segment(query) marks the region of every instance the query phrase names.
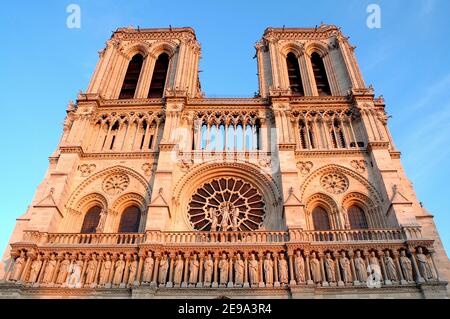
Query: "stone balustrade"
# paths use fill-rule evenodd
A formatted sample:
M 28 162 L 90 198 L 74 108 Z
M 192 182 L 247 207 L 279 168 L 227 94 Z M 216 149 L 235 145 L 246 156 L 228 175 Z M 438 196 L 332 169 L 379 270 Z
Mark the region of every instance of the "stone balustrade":
M 109 244 L 122 245 L 136 245 L 146 243 L 175 244 L 212 244 L 216 243 L 245 244 L 262 244 L 298 242 L 363 242 L 367 241 L 376 242 L 402 241 L 412 239 L 421 239 L 422 237 L 419 227 L 415 226 L 408 227 L 387 229 L 361 229 L 331 230 L 317 231 L 313 230 L 291 229 L 288 231 L 251 231 L 247 232 L 237 231 L 229 231 L 225 232 L 219 231 L 214 232 L 208 231 L 170 231 L 148 230 L 144 233 L 94 233 L 90 234 L 70 233 L 50 233 L 34 231 L 24 231 L 23 241 L 39 244 L 52 245 L 105 245 Z

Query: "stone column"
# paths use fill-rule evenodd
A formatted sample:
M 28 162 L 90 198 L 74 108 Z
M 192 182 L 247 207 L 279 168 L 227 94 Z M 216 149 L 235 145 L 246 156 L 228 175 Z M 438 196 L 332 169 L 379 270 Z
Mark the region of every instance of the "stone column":
M 408 248 L 408 252 L 411 256 L 411 259 L 414 272 L 416 276 L 416 281 L 417 283 L 421 283 L 425 282 L 424 277 L 423 279 L 418 268 L 417 262 L 415 256 L 414 257 L 415 249 L 413 248 Z
M 214 280 L 212 284 L 212 288 L 217 288 L 218 286 L 218 263 L 219 253 L 215 252 L 217 253 L 214 253 Z
M 190 254 L 184 254 L 184 271 L 183 280 L 181 284 L 181 287 L 188 287 L 188 272 L 189 268 Z
M 82 287 L 84 283 L 84 277 L 88 261 L 89 261 L 89 256 L 87 255 L 85 255 L 83 259 L 84 259 L 83 266 L 80 278 L 80 279 L 79 283 Z
M 49 257 L 48 255 L 45 255 L 44 258 L 43 264 L 42 264 L 38 278 L 36 283 L 37 285 L 35 286 L 40 286 L 40 284 L 42 281 L 42 280 L 45 270 Z
M 351 269 L 353 282 L 354 285 L 358 285 L 360 284 L 358 280 L 356 275 L 356 271 L 354 261 L 354 251 L 349 251 L 348 256 L 349 254 L 350 260 Z
M 233 288 L 234 287 L 233 280 L 233 257 L 230 252 L 229 263 L 229 279 L 227 287 L 229 288 Z
M 379 256 L 382 272 L 383 277 L 385 281 L 384 282 L 389 285 L 392 284 L 390 280 L 387 277 L 385 266 L 384 256 L 384 252 L 380 250 L 377 251 Z
M 139 286 L 141 281 L 142 272 L 144 263 L 144 256 L 145 252 L 140 252 L 138 256 L 139 256 L 139 261 L 138 268 L 135 281 L 134 284 L 135 286 Z
M 353 251 L 349 251 L 348 254 L 349 259 L 350 257 L 350 266 L 352 274 L 353 284 L 355 285 L 359 285 L 359 283 L 358 279 L 356 275 L 355 262 L 355 258 L 354 260 L 355 253 Z
M 322 286 L 324 287 L 329 286 L 329 283 L 328 283 L 324 267 L 324 263 L 323 258 L 324 260 L 324 256 L 323 252 L 319 252 L 318 256 L 319 256 L 320 261 L 320 265 L 322 277 Z
M 130 254 L 126 254 L 125 259 L 125 267 L 123 276 L 121 284 L 118 286 L 121 288 L 125 288 L 127 284 L 128 280 L 129 273 L 129 269 L 131 257 Z
M 244 280 L 243 287 L 246 288 L 250 287 L 249 283 L 248 272 L 248 260 L 249 256 L 247 256 L 243 255 L 244 261 Z
M 294 286 L 298 284 L 297 283 L 294 275 L 293 266 L 293 252 L 289 252 L 288 250 L 289 269 L 289 273 L 290 279 L 289 284 L 290 286 Z
M 169 258 L 170 258 L 169 273 L 169 281 L 166 283 L 166 287 L 173 287 L 173 275 L 174 263 L 175 255 L 174 253 L 170 253 Z
M 11 272 L 11 269 L 14 263 L 14 259 L 12 255 L 11 254 L 10 261 L 11 262 L 9 262 L 3 278 L 2 282 L 4 282 L 8 281 L 10 272 Z
M 435 270 L 436 277 L 436 281 L 439 281 L 440 280 L 440 276 L 438 270 L 434 257 L 434 253 L 435 253 L 434 249 L 430 249 L 432 248 L 428 249 L 428 250 L 430 254 L 431 260 L 433 265 L 433 269 Z
M 406 280 L 404 278 L 401 267 L 399 261 L 399 252 L 396 250 L 394 250 L 393 253 L 394 261 L 396 266 L 397 272 L 399 275 L 400 280 L 400 284 L 407 284 Z
M 204 253 L 202 253 L 200 254 L 199 265 L 199 272 L 198 283 L 197 281 L 196 287 L 200 287 L 199 288 L 203 287 L 203 269 L 204 257 Z
M 101 255 L 99 253 L 99 258 L 97 258 L 97 265 L 95 274 L 94 281 L 92 285 L 93 289 L 94 288 L 98 285 L 98 279 L 103 262 L 103 259 Z
M 21 275 L 17 284 L 21 284 L 25 282 L 26 281 L 26 277 L 28 273 L 30 266 L 32 258 L 34 255 L 34 253 L 32 252 L 28 252 L 26 253 L 27 259 L 25 265 L 22 271 Z
M 278 266 L 278 254 L 276 253 L 274 253 L 274 287 L 279 287 L 280 285 L 279 279 Z
M 57 263 L 52 277 L 52 284 L 55 284 L 59 270 L 60 264 L 62 259 L 64 258 L 62 254 L 60 254 L 55 258 L 57 259 Z
M 307 285 L 314 285 L 314 283 L 311 279 L 310 265 L 309 258 L 310 252 L 305 250 L 304 252 L 305 256 L 305 267 L 306 277 Z
M 108 277 L 108 281 L 105 285 L 105 288 L 111 288 L 112 284 L 112 281 L 114 274 L 115 263 L 118 257 L 116 256 L 118 255 L 113 255 L 111 258 L 111 265 L 110 272 Z
M 262 253 L 258 253 L 258 257 L 259 273 L 259 277 L 260 281 L 259 283 L 259 287 L 265 287 L 263 276 L 263 262 L 264 254 Z
M 335 258 L 336 268 L 336 275 L 337 285 L 339 286 L 343 286 L 345 285 L 341 278 L 340 266 L 340 262 L 339 260 L 340 256 L 338 252 L 333 252 L 333 257 Z
M 150 284 L 151 287 L 157 287 L 157 282 L 160 259 L 160 253 L 155 253 L 155 259 L 153 273 L 153 279 L 151 283 Z

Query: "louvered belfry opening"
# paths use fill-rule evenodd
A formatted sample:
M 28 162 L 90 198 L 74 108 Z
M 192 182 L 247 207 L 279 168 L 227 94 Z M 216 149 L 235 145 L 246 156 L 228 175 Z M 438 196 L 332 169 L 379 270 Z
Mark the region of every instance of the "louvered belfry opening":
M 159 98 L 163 96 L 169 62 L 169 57 L 166 53 L 162 53 L 156 61 L 154 69 L 150 87 L 148 95 L 149 98 Z
M 118 231 L 121 233 L 131 233 L 138 232 L 139 228 L 141 212 L 139 208 L 135 206 L 131 206 L 127 208 L 126 208 L 121 217 Z
M 292 52 L 287 55 L 286 61 L 288 73 L 289 81 L 290 88 L 293 95 L 298 95 L 303 96 L 304 94 L 303 86 L 301 76 L 300 70 L 297 57 Z
M 90 208 L 86 214 L 84 218 L 83 223 L 81 230 L 81 233 L 95 233 L 100 219 L 101 207 L 97 206 L 93 206 L 95 207 Z
M 331 229 L 327 211 L 321 207 L 315 207 L 312 213 L 312 217 L 314 226 L 314 230 L 329 230 Z
M 136 54 L 129 63 L 127 70 L 121 90 L 119 97 L 119 99 L 130 99 L 134 98 L 134 96 L 139 78 L 143 62 L 143 56 L 140 54 Z
M 326 72 L 324 64 L 322 59 L 318 53 L 316 52 L 315 52 L 311 54 L 311 62 L 315 79 L 316 84 L 319 96 L 329 96 L 331 95 L 331 91 Z
M 368 226 L 366 218 L 364 212 L 359 206 L 354 205 L 350 207 L 349 207 L 347 212 L 350 226 L 353 229 L 359 229 L 368 228 Z

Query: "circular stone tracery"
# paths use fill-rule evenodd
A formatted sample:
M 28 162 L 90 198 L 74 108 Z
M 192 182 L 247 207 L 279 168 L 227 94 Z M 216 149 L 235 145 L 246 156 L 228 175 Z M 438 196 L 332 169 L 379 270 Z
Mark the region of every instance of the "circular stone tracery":
M 188 205 L 188 217 L 193 229 L 206 231 L 213 230 L 221 230 L 219 231 L 234 230 L 249 231 L 259 229 L 263 223 L 265 207 L 262 196 L 256 188 L 249 183 L 236 178 L 229 177 L 214 179 L 204 184 L 192 196 Z M 213 224 L 214 219 L 217 226 L 215 228 Z M 234 214 L 237 208 L 238 213 Z
M 129 183 L 130 180 L 128 176 L 124 174 L 115 174 L 108 176 L 103 182 L 103 188 L 108 194 L 112 195 L 116 195 L 123 191 L 128 187 Z
M 348 188 L 349 183 L 346 177 L 340 174 L 336 173 L 331 173 L 325 175 L 321 177 L 320 182 L 321 186 L 326 190 L 331 193 L 336 194 L 340 194 L 346 191 Z

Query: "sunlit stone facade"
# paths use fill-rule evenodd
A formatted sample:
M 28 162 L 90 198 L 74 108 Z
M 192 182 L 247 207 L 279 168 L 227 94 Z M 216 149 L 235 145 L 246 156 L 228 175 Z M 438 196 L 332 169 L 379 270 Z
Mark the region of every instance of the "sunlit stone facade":
M 188 297 L 327 298 L 421 298 L 446 297 L 450 266 L 431 215 L 421 206 L 405 173 L 388 128 L 384 102 L 365 84 L 349 41 L 335 26 L 323 25 L 317 28 L 268 28 L 255 47 L 260 88 L 253 98 L 208 98 L 202 94 L 198 76 L 200 47 L 192 28 L 150 29 L 119 28 L 106 43 L 86 93 L 79 93 L 76 103 L 69 104 L 60 143 L 49 159 L 49 168 L 27 211 L 19 218 L 2 261 L 0 291 L 2 297 L 184 298 Z

